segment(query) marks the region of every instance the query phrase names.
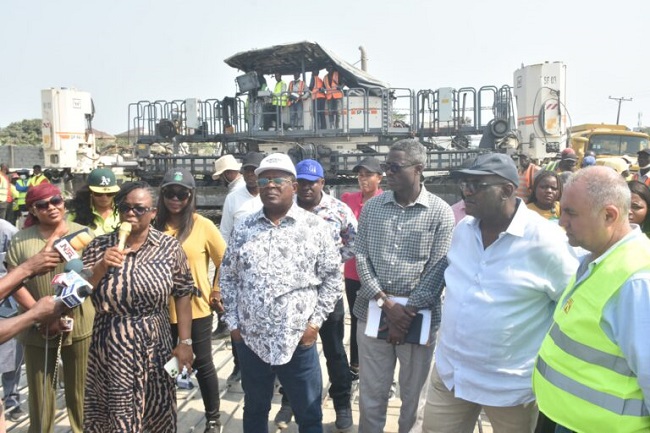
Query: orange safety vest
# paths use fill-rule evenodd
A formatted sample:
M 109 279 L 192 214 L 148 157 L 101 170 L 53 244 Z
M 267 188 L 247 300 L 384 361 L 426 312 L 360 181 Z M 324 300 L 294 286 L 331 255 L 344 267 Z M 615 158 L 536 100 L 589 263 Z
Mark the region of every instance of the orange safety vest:
M 326 95 L 327 99 L 341 99 L 343 96 L 343 94 L 339 88 L 339 76 L 338 71 L 334 71 L 326 75 L 324 80 L 326 89 Z
M 289 104 L 289 105 L 301 101 L 304 93 L 304 85 L 305 85 L 304 81 L 300 80 L 299 79 L 299 84 L 298 88 L 296 92 L 298 95 L 298 100 L 292 101 L 290 97 Z M 291 81 L 289 84 L 289 89 L 288 91 L 290 95 L 294 92 L 294 85 L 295 81 Z
M 317 76 L 312 76 L 312 79 L 313 85 L 310 89 L 312 95 L 312 99 L 322 99 L 326 98 L 326 97 L 325 93 L 320 89 L 324 88 L 324 84 L 321 78 Z

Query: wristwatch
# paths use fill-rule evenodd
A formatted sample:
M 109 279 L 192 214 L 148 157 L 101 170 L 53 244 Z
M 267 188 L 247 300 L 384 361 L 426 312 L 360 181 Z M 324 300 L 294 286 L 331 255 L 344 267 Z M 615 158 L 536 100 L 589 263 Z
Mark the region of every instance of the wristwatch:
M 385 302 L 388 298 L 386 295 L 383 295 L 382 297 L 376 300 L 376 302 L 377 306 L 381 309 L 384 306 Z
M 191 346 L 192 344 L 192 339 L 190 338 L 186 339 L 183 339 L 179 340 L 179 343 Z

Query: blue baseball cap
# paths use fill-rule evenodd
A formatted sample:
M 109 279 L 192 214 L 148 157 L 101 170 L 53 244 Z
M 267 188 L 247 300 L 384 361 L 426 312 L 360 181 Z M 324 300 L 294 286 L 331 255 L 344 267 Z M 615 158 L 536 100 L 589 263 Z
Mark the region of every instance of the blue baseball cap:
M 317 161 L 310 159 L 306 159 L 299 162 L 296 166 L 297 179 L 302 179 L 310 181 L 316 181 L 320 179 L 324 178 L 324 171 L 321 165 Z

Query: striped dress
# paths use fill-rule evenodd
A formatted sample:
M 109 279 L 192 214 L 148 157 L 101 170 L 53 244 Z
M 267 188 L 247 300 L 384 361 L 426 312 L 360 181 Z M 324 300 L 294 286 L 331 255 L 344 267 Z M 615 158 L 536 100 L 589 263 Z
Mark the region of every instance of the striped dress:
M 144 432 L 169 433 L 176 432 L 176 403 L 174 382 L 162 367 L 171 358 L 172 346 L 168 306 L 169 296 L 189 296 L 194 285 L 185 254 L 177 240 L 150 227 L 147 241 L 135 252 L 128 254 L 122 267 L 113 275 L 109 274 L 101 280 L 92 298 L 96 313 L 89 356 L 84 411 L 84 433 L 131 433 Z M 117 233 L 97 237 L 88 247 L 84 257 L 85 267 L 91 267 L 102 258 L 106 248 L 117 244 Z

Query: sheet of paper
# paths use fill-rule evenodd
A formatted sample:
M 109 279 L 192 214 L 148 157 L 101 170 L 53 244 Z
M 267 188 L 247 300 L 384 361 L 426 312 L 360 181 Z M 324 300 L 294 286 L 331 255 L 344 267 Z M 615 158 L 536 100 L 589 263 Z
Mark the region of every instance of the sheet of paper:
M 375 299 L 370 299 L 369 304 L 365 334 L 366 335 L 373 338 L 377 338 L 379 330 L 382 309 L 378 307 Z M 431 310 L 423 309 L 417 312 L 423 315 L 422 328 L 420 334 L 420 345 L 426 345 L 429 343 L 431 323 Z M 409 298 L 405 297 L 390 297 L 392 301 L 405 306 Z

